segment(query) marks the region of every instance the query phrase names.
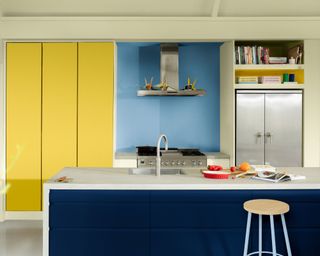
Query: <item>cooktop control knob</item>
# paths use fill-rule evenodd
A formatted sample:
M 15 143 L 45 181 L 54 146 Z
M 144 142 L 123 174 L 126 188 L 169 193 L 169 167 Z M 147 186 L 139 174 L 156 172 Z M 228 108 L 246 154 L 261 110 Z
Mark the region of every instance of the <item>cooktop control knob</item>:
M 198 165 L 201 166 L 202 165 L 202 161 L 198 161 Z
M 174 166 L 175 164 L 174 160 L 173 162 L 172 160 L 171 165 Z
M 196 161 L 192 160 L 192 165 L 195 166 L 197 165 L 197 162 Z
M 185 166 L 186 164 L 186 162 L 184 161 L 182 161 L 182 165 Z

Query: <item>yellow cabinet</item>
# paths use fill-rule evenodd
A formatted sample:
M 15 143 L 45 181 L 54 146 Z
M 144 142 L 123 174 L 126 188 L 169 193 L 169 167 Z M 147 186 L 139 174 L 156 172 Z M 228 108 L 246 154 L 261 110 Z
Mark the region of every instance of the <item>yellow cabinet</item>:
M 113 156 L 113 99 L 114 47 L 112 43 L 7 43 L 7 183 L 10 187 L 7 194 L 7 211 L 41 211 L 41 201 L 42 183 L 53 176 L 65 166 L 83 166 L 111 167 Z
M 114 48 L 113 43 L 102 43 L 79 43 L 78 56 L 78 165 L 81 167 L 93 166 L 100 167 L 111 167 L 113 158 L 113 104 L 114 92 L 113 88 L 114 60 Z
M 43 67 L 42 80 L 43 84 L 42 101 L 42 177 L 43 181 L 49 179 L 64 167 L 69 166 L 77 166 L 77 43 L 43 43 Z
M 6 87 L 7 98 L 6 102 L 7 106 L 6 133 L 7 137 L 6 152 L 6 156 L 7 168 L 6 173 L 8 189 L 6 197 L 6 211 L 37 211 L 41 210 L 41 111 L 41 43 L 7 43 L 7 58 L 6 69 L 7 89 Z

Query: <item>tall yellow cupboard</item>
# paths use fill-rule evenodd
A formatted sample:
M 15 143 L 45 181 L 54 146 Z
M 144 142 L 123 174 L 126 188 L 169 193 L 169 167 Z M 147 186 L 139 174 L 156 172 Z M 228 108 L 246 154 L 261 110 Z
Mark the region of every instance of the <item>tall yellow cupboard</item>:
M 41 109 L 41 43 L 7 43 L 6 84 L 6 146 L 6 163 L 7 167 L 6 172 L 8 190 L 6 196 L 6 211 L 36 211 L 41 210 Z
M 9 187 L 6 199 L 7 211 L 41 211 L 42 191 L 42 183 L 53 176 L 65 166 L 84 166 L 111 167 L 113 156 L 113 112 L 114 48 L 113 43 L 49 43 L 7 43 L 7 122 L 7 183 Z
M 83 167 L 93 166 L 100 167 L 111 167 L 113 156 L 113 104 L 114 92 L 113 88 L 114 60 L 114 48 L 113 43 L 79 43 L 78 56 L 78 166 Z
M 43 181 L 49 179 L 64 167 L 69 166 L 77 166 L 77 43 L 43 43 L 43 69 L 42 80 L 43 84 L 42 101 L 42 177 Z

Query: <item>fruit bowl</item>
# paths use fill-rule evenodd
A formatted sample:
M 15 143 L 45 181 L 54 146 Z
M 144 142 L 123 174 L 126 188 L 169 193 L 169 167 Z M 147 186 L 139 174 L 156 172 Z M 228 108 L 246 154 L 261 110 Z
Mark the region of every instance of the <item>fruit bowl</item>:
M 228 179 L 230 175 L 230 173 L 229 172 L 221 171 L 202 171 L 202 175 L 203 174 L 205 178 L 216 179 Z

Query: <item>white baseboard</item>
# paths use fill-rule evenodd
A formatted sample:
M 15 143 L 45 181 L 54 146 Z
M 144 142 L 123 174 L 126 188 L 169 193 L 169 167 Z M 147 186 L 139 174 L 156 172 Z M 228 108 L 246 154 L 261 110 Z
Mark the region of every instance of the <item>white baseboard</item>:
M 5 213 L 4 220 L 41 220 L 43 219 L 43 215 L 42 211 L 6 211 Z

